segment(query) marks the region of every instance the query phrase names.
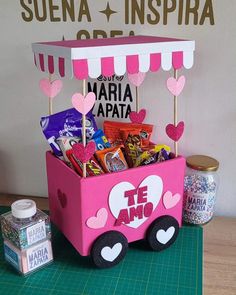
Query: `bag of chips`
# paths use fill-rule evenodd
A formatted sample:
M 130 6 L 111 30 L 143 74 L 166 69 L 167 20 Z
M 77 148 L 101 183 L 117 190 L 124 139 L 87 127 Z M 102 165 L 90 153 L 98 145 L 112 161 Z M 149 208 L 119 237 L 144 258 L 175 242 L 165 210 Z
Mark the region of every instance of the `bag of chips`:
M 51 147 L 53 151 L 56 156 L 61 157 L 63 154 L 56 140 L 60 137 L 78 137 L 82 138 L 82 114 L 81 114 L 73 108 L 52 115 L 41 118 L 40 122 L 43 132 Z M 87 140 L 90 140 L 98 129 L 92 113 L 93 112 L 89 112 L 86 116 L 86 136 Z

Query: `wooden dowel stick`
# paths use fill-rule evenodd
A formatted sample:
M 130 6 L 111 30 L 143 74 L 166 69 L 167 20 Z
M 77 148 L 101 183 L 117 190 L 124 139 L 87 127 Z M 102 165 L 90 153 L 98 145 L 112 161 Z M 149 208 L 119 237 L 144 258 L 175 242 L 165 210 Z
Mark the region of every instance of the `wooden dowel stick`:
M 137 114 L 139 111 L 139 93 L 137 85 L 136 87 L 136 110 Z
M 53 110 L 52 101 L 53 100 L 52 97 L 49 97 L 49 115 L 52 115 L 53 114 Z M 49 81 L 51 84 L 52 80 L 52 74 L 49 74 Z
M 85 148 L 86 144 L 86 115 L 83 114 L 82 117 L 82 142 Z M 83 83 L 83 90 L 82 90 L 84 98 L 86 95 L 86 81 L 84 78 Z M 86 177 L 86 163 L 83 163 L 83 177 L 87 178 Z
M 174 126 L 177 127 L 178 121 L 178 97 L 176 96 L 174 96 Z M 178 142 L 175 141 L 174 143 L 175 155 L 177 158 L 178 154 Z M 178 70 L 175 69 L 174 72 L 174 77 L 177 81 L 178 77 Z

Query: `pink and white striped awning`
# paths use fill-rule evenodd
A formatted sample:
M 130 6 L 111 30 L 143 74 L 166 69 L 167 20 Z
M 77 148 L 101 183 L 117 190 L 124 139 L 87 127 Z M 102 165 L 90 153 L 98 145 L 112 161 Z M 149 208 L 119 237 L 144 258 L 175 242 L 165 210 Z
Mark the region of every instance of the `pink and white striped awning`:
M 139 72 L 145 73 L 149 71 L 156 72 L 161 68 L 167 72 L 172 68 L 179 69 L 183 67 L 187 69 L 193 67 L 195 45 L 194 41 L 158 37 L 142 36 L 131 36 L 127 37 L 101 39 L 79 40 L 50 42 L 36 43 L 32 44 L 34 55 L 35 64 L 39 70 L 52 74 L 57 74 L 61 77 L 76 78 L 81 80 L 89 78 L 96 78 L 102 75 L 108 77 L 115 74 L 119 76 L 124 75 L 126 72 L 132 74 Z

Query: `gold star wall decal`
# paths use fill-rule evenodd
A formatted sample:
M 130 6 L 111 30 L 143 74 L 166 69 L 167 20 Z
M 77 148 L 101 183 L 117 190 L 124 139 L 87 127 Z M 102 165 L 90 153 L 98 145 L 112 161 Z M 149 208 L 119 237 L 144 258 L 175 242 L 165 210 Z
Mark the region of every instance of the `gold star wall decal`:
M 105 14 L 107 18 L 108 23 L 110 19 L 110 17 L 111 15 L 117 13 L 117 11 L 112 10 L 110 7 L 109 1 L 108 3 L 107 1 L 107 5 L 105 10 L 99 11 L 101 13 Z

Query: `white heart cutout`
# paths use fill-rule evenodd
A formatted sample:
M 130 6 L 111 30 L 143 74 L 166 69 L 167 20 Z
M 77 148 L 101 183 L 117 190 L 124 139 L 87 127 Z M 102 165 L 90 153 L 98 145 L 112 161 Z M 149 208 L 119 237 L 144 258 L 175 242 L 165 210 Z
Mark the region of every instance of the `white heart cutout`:
M 112 248 L 108 246 L 104 247 L 101 251 L 101 255 L 103 259 L 107 261 L 112 262 L 118 257 L 122 250 L 122 244 L 120 243 L 116 243 Z
M 166 244 L 170 241 L 173 236 L 175 232 L 175 229 L 172 225 L 171 227 L 166 230 L 166 231 L 162 229 L 157 232 L 156 234 L 156 238 L 159 243 L 160 241 L 160 243 L 165 245 Z
M 121 209 L 129 209 L 128 202 L 128 198 L 124 196 L 126 191 L 136 189 L 130 182 L 121 182 L 113 187 L 110 193 L 109 198 L 109 206 L 113 216 L 117 219 L 119 215 Z M 147 201 L 153 204 L 153 212 L 159 203 L 162 196 L 163 188 L 163 181 L 158 175 L 152 175 L 145 178 L 139 186 L 140 187 L 147 187 L 147 191 L 146 195 Z M 128 224 L 124 224 L 129 227 L 137 228 L 145 222 L 149 218 L 144 216 L 140 219 L 136 218 Z M 136 207 L 140 204 L 137 204 L 137 195 L 135 198 L 135 206 L 130 207 Z

